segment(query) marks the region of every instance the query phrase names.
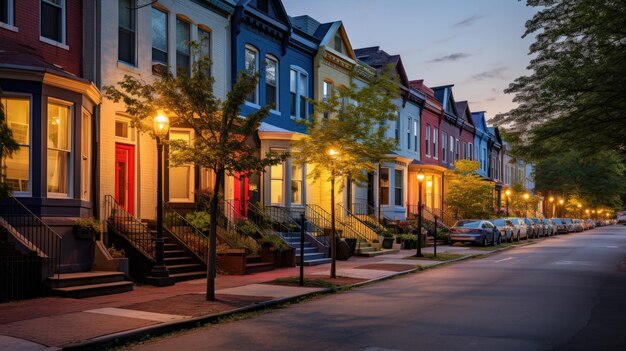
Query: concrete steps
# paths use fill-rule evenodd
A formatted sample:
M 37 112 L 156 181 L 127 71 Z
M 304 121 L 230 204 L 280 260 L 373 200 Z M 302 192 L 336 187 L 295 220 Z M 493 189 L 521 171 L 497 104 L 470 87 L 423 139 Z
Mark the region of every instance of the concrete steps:
M 289 233 L 283 234 L 283 238 L 287 241 L 288 244 L 296 250 L 296 264 L 299 265 L 300 263 L 300 256 L 303 255 L 304 257 L 304 266 L 312 266 L 324 264 L 331 262 L 331 258 L 326 257 L 325 252 L 320 251 L 313 243 L 306 241 L 304 243 L 304 247 L 301 247 L 300 238 L 300 233 Z
M 133 290 L 133 283 L 124 280 L 124 274 L 119 272 L 91 271 L 93 272 L 68 273 L 56 275 L 47 279 L 45 284 L 50 287 L 53 295 L 71 298 L 81 298 L 121 293 Z
M 200 263 L 188 254 L 188 253 L 166 234 L 164 234 L 164 263 L 168 270 L 171 277 L 175 278 L 176 282 L 179 282 L 189 280 L 206 278 L 207 274 L 206 266 Z

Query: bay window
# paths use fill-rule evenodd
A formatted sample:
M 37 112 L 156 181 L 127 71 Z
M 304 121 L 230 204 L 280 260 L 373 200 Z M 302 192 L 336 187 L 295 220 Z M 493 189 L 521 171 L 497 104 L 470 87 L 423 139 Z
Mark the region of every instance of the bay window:
M 66 103 L 49 100 L 47 107 L 47 127 L 48 131 L 47 136 L 47 187 L 48 195 L 56 196 L 71 197 L 70 184 L 70 173 L 72 164 L 71 160 L 72 148 L 72 106 Z

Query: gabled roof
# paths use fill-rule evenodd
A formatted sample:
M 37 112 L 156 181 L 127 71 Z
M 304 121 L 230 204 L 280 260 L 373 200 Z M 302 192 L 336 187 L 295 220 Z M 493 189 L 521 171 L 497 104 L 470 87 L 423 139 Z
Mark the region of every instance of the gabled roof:
M 358 59 L 372 67 L 376 68 L 379 72 L 384 66 L 391 65 L 394 67 L 400 78 L 402 86 L 408 89 L 410 85 L 404 66 L 401 59 L 400 55 L 391 55 L 383 50 L 382 51 L 379 46 L 361 48 L 354 51 Z
M 287 26 L 291 29 L 291 24 L 289 18 L 281 0 L 239 0 L 236 6 L 241 6 L 246 8 L 247 10 L 254 9 L 255 14 L 264 17 L 271 19 Z
M 485 115 L 485 111 L 480 111 L 476 112 L 471 112 L 472 120 L 473 121 L 477 131 L 479 130 L 486 134 L 490 133 L 489 132 L 486 124 Z
M 321 23 L 311 17 L 306 15 L 301 15 L 303 16 L 289 17 L 293 27 L 314 38 L 321 40 L 321 38 L 316 38 L 315 34 L 321 25 Z
M 436 87 L 432 88 L 435 94 L 435 97 L 441 102 L 446 113 L 452 117 L 458 119 L 459 113 L 457 112 L 456 103 L 452 91 L 453 83 L 452 85 L 448 85 Z

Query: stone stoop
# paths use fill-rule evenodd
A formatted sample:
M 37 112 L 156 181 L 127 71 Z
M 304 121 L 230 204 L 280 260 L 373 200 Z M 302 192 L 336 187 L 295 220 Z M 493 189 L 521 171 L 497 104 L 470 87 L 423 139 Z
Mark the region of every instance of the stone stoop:
M 312 266 L 324 264 L 331 262 L 331 258 L 325 257 L 325 253 L 318 250 L 319 249 L 310 242 L 306 241 L 305 240 L 303 249 L 300 246 L 300 233 L 288 233 L 283 235 L 288 244 L 296 250 L 296 265 L 300 265 L 300 257 L 303 252 L 304 258 L 304 266 Z
M 269 271 L 273 271 L 275 267 L 273 262 L 262 262 L 260 258 L 254 257 L 256 258 L 247 258 L 245 266 L 245 274 L 251 274 Z
M 90 272 L 66 273 L 57 275 L 55 275 L 46 279 L 46 285 L 50 288 L 53 295 L 71 298 L 82 298 L 121 293 L 133 290 L 133 283 L 124 280 L 124 273 L 120 272 L 106 271 L 92 271 Z
M 170 277 L 175 278 L 176 282 L 189 280 L 206 278 L 207 274 L 206 267 L 203 265 L 198 263 L 182 248 L 172 240 L 164 232 L 164 263 L 168 270 Z
M 364 241 L 359 241 L 357 244 L 357 250 L 356 254 L 360 256 L 373 257 L 389 254 L 394 254 L 399 252 L 401 250 L 395 249 L 387 249 L 377 250 L 373 247 L 372 247 L 371 243 Z

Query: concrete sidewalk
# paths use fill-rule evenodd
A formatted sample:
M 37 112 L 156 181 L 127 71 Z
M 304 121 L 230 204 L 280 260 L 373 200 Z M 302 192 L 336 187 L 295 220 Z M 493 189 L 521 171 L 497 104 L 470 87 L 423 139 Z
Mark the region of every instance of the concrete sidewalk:
M 258 310 L 317 294 L 332 292 L 332 289 L 285 286 L 267 283 L 279 278 L 299 276 L 299 266 L 243 276 L 218 276 L 216 280 L 218 302 L 205 302 L 206 280 L 195 280 L 178 283 L 169 287 L 136 286 L 133 291 L 121 294 L 79 299 L 48 297 L 22 301 L 0 305 L 0 351 L 11 350 L 52 350 L 68 348 L 97 349 L 121 340 L 135 339 L 148 334 L 153 335 L 210 322 L 234 313 Z M 414 271 L 422 268 L 447 262 L 428 260 L 411 260 L 403 258 L 416 254 L 414 250 L 403 250 L 396 254 L 367 258 L 353 257 L 346 261 L 337 261 L 337 276 L 350 280 L 350 285 L 359 285 Z M 462 254 L 461 259 L 489 252 L 463 247 L 440 246 L 437 252 Z M 329 276 L 330 264 L 318 266 L 305 267 L 306 278 Z M 423 253 L 432 253 L 432 248 L 424 248 Z

